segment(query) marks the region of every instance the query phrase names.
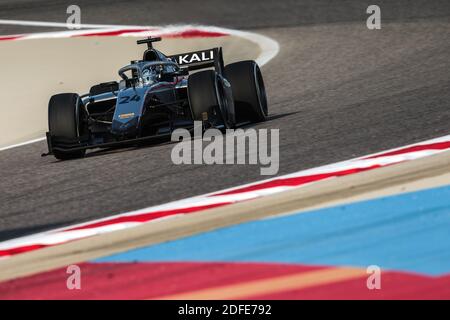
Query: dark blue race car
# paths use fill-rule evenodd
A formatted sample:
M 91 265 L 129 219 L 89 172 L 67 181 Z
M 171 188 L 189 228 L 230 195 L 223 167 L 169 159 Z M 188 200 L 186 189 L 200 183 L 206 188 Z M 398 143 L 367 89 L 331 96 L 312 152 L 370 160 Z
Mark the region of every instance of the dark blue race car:
M 255 61 L 245 61 L 224 65 L 221 47 L 217 48 L 168 56 L 153 48 L 152 43 L 162 38 L 148 38 L 136 42 L 148 46 L 143 55 L 143 59 L 132 62 L 118 71 L 121 80 L 104 83 L 93 86 L 88 94 L 64 93 L 52 96 L 49 102 L 48 117 L 49 129 L 47 133 L 48 153 L 62 160 L 84 157 L 87 149 L 98 148 L 107 148 L 130 145 L 135 145 L 146 142 L 153 143 L 167 139 L 175 128 L 193 128 L 193 121 L 202 121 L 205 128 L 212 127 L 221 129 L 232 128 L 244 123 L 265 121 L 268 113 L 267 102 L 263 78 L 259 67 Z

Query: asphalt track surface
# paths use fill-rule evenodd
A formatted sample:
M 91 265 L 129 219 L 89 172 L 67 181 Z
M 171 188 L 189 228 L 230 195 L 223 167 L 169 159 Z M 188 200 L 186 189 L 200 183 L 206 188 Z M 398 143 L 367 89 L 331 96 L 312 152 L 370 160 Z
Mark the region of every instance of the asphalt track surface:
M 378 31 L 367 30 L 365 22 L 368 1 L 325 1 L 321 0 L 299 1 L 188 1 L 182 3 L 167 1 L 76 1 L 81 6 L 83 23 L 138 25 L 156 25 L 174 23 L 201 23 L 254 31 L 277 39 L 281 48 L 279 55 L 263 68 L 270 104 L 271 120 L 255 127 L 280 129 L 280 175 L 448 134 L 450 130 L 450 4 L 447 0 L 425 1 L 376 1 L 382 11 L 382 29 Z M 171 145 L 93 154 L 82 160 L 59 162 L 50 157 L 41 158 L 40 153 L 45 150 L 45 143 L 41 142 L 0 152 L 0 241 L 40 231 L 102 217 L 213 191 L 261 179 L 258 166 L 174 166 L 170 160 Z M 65 21 L 65 8 L 70 4 L 63 1 L 0 1 L 0 18 L 22 20 Z M 51 28 L 35 28 L 12 26 L 0 26 L 0 34 L 56 30 Z M 26 79 L 39 76 L 23 74 Z M 40 59 L 33 56 L 30 47 L 30 59 Z

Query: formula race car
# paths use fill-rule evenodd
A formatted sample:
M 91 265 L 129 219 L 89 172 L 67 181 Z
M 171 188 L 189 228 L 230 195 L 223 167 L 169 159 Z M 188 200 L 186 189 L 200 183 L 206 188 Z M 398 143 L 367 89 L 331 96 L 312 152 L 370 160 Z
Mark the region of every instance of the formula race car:
M 64 93 L 51 96 L 48 108 L 48 119 L 49 131 L 47 135 L 48 153 L 43 155 L 52 155 L 61 160 L 84 157 L 87 149 L 98 148 L 107 148 L 159 141 L 170 136 L 172 131 L 180 127 L 192 130 L 195 121 L 202 121 L 204 128 L 212 127 L 224 130 L 245 123 L 265 121 L 268 114 L 268 108 L 263 78 L 259 67 L 255 61 L 241 61 L 224 66 L 222 48 L 217 48 L 168 56 L 153 48 L 153 43 L 162 38 L 150 38 L 138 40 L 137 44 L 148 44 L 141 60 L 134 61 L 117 71 L 122 80 L 98 84 L 92 87 L 88 94 Z

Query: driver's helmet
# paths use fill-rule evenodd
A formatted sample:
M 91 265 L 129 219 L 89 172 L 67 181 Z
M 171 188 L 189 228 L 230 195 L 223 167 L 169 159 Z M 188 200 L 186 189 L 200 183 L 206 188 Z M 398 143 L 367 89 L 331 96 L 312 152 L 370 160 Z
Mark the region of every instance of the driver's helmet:
M 146 85 L 150 85 L 154 83 L 156 79 L 156 71 L 152 68 L 146 68 L 142 73 L 143 84 Z
M 150 85 L 156 82 L 158 77 L 159 72 L 159 68 L 156 66 L 150 66 L 152 67 L 145 68 L 142 72 L 142 76 L 143 84 L 146 85 Z

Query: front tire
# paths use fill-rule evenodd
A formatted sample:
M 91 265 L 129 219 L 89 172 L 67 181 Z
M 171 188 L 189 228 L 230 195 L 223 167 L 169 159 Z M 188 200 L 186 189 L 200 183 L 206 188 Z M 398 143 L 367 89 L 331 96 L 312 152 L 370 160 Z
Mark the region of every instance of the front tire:
M 80 134 L 82 127 L 81 123 L 80 100 L 78 94 L 72 93 L 65 93 L 52 96 L 49 102 L 48 113 L 48 118 L 49 132 L 52 143 L 52 147 L 61 147 L 65 146 L 76 147 L 81 145 L 80 140 Z M 53 154 L 57 159 L 66 160 L 84 157 L 85 155 L 85 150 L 81 150 L 72 152 L 62 152 L 54 149 Z
M 252 122 L 261 122 L 266 120 L 268 115 L 268 107 L 265 87 L 261 71 L 257 63 L 249 60 L 250 61 L 243 61 L 230 64 L 225 67 L 225 76 L 231 84 L 234 100 L 234 101 L 237 122 L 251 121 Z
M 226 128 L 230 128 L 234 126 L 234 119 L 230 119 L 229 110 L 230 106 L 226 95 L 227 95 L 224 85 L 215 71 L 211 70 L 206 70 L 192 74 L 188 79 L 188 97 L 192 113 L 193 120 L 207 122 L 213 126 L 218 127 L 222 125 Z M 233 102 L 230 98 L 231 103 Z

